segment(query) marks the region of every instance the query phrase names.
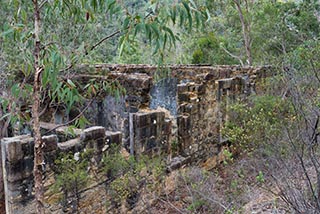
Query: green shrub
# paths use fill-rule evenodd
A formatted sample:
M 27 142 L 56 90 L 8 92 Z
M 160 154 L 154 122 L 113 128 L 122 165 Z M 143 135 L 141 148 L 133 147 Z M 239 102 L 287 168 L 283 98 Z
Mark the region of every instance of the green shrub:
M 225 48 L 229 46 L 228 43 L 225 38 L 216 35 L 212 32 L 211 32 L 197 39 L 196 43 L 194 44 L 196 47 L 193 52 L 192 57 L 192 63 L 197 64 L 218 64 L 222 65 L 231 64 L 236 64 L 239 62 L 233 58 L 225 51 L 220 47 L 222 46 Z
M 161 156 L 151 158 L 147 156 L 140 155 L 138 159 L 135 159 L 134 156 L 124 157 L 120 152 L 118 146 L 113 146 L 111 149 L 109 154 L 105 156 L 102 161 L 103 165 L 103 169 L 108 179 L 109 184 L 106 189 L 110 195 L 112 199 L 111 204 L 118 206 L 125 201 L 131 206 L 133 206 L 141 192 L 143 188 L 145 188 L 152 192 L 156 190 L 157 186 L 162 180 L 165 173 L 165 164 Z
M 78 152 L 73 154 L 72 152 L 66 153 L 61 154 L 60 157 L 55 160 L 55 167 L 54 171 L 58 174 L 55 179 L 55 182 L 51 188 L 54 192 L 58 193 L 62 191 L 63 195 L 62 196 L 61 201 L 65 209 L 68 205 L 66 200 L 70 197 L 72 201 L 74 212 L 78 206 L 80 197 L 79 193 L 81 189 L 86 186 L 89 178 L 87 171 L 90 160 L 90 157 L 92 157 L 92 150 L 87 150 L 83 152 Z
M 276 96 L 265 95 L 263 96 L 259 96 L 249 99 L 249 103 L 236 103 L 228 108 L 229 120 L 223 125 L 222 134 L 232 142 L 234 147 L 240 147 L 240 151 L 251 151 L 260 145 L 265 144 L 281 134 L 283 126 L 289 123 L 290 120 L 294 119 L 292 106 L 289 102 Z

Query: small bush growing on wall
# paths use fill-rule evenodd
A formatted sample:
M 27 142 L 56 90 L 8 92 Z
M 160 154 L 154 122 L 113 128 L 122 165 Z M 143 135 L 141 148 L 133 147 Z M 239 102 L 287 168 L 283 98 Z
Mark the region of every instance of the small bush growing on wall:
M 125 157 L 120 153 L 120 147 L 117 145 L 111 145 L 110 149 L 109 150 L 109 154 L 105 155 L 102 160 L 103 168 L 103 170 L 106 174 L 109 180 L 110 179 L 114 179 L 115 177 L 123 175 L 123 174 L 129 170 L 130 166 L 129 161 L 127 161 Z
M 165 173 L 165 165 L 162 157 L 155 157 L 151 158 L 144 155 L 140 155 L 137 160 L 132 156 L 126 157 L 121 154 L 118 146 L 112 146 L 109 151 L 111 152 L 103 158 L 102 162 L 104 166 L 104 171 L 107 176 L 107 184 L 108 184 L 106 188 L 107 192 L 111 197 L 112 201 L 110 205 L 117 207 L 121 205 L 121 203 L 126 202 L 132 209 L 138 200 L 140 195 L 142 191 L 148 189 L 147 191 L 155 191 L 159 183 L 161 183 L 163 177 Z
M 56 166 L 54 170 L 57 172 L 56 180 L 52 187 L 52 190 L 57 193 L 62 192 L 61 202 L 65 210 L 69 208 L 71 202 L 72 213 L 78 211 L 80 195 L 80 190 L 85 187 L 89 179 L 87 171 L 89 165 L 90 159 L 92 156 L 92 150 L 85 150 L 87 151 L 72 153 L 73 152 L 65 153 L 61 154 L 55 161 Z

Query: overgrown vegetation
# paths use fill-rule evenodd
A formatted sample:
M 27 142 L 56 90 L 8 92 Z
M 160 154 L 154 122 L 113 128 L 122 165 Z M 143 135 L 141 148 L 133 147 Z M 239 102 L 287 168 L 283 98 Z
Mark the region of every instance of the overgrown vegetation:
M 269 86 L 269 95 L 265 96 L 256 96 L 247 104 L 237 103 L 230 108 L 230 120 L 225 124 L 224 133 L 233 143 L 233 147 L 239 147 L 241 151 L 247 151 L 242 155 L 250 155 L 255 158 L 260 165 L 258 169 L 266 175 L 262 177 L 259 170 L 258 180 L 271 182 L 273 187 L 269 186 L 269 190 L 280 197 L 294 212 L 301 213 L 319 213 L 319 165 L 319 149 L 318 145 L 319 135 L 319 103 L 318 99 L 320 82 L 317 76 L 320 70 L 319 64 L 316 64 L 314 60 L 320 57 L 320 52 L 318 51 L 319 41 L 308 41 L 299 47 L 286 57 L 286 63 L 283 68 L 283 72 L 276 77 L 277 81 Z
M 272 65 L 277 72 L 266 87 L 267 94 L 250 97 L 245 102 L 240 101 L 235 103 L 227 110 L 228 118 L 224 126 L 223 135 L 232 142 L 232 152 L 225 150 L 224 170 L 219 168 L 214 172 L 205 172 L 195 167 L 179 177 L 178 183 L 189 197 L 184 208 L 179 208 L 171 203 L 168 196 L 159 198 L 176 211 L 189 213 L 244 213 L 244 206 L 250 199 L 249 194 L 253 191 L 252 184 L 270 190 L 286 204 L 288 212 L 305 213 L 320 213 L 320 165 L 319 161 L 320 79 L 320 5 L 318 0 L 288 1 L 246 1 L 235 0 L 219 1 L 168 1 L 118 1 L 114 0 L 66 1 L 24 1 L 13 0 L 0 3 L 0 38 L 0 139 L 22 130 L 21 124 L 28 122 L 34 124 L 33 133 L 36 139 L 35 182 L 37 186 L 37 212 L 43 213 L 42 179 L 40 170 L 43 160 L 41 138 L 38 124 L 41 110 L 52 106 L 61 108 L 68 112 L 76 108 L 78 113 L 83 106 L 84 100 L 99 97 L 103 93 L 112 94 L 118 97 L 125 93 L 118 83 L 94 79 L 83 87 L 71 79 L 76 74 L 72 68 L 81 63 L 153 63 L 162 65 L 166 63 L 209 64 Z M 156 191 L 159 183 L 163 184 L 164 164 L 162 158 L 150 160 L 142 155 L 138 160 L 131 157 L 125 157 L 119 152 L 119 148 L 111 148 L 110 155 L 103 157 L 104 174 L 109 181 L 107 189 L 112 197 L 111 208 L 126 204 L 130 206 L 136 203 L 141 193 Z M 73 209 L 78 209 L 79 186 L 84 186 L 88 180 L 87 172 L 90 155 L 79 153 L 79 158 L 70 153 L 60 159 L 56 163 L 58 175 L 54 187 L 55 191 L 63 190 L 62 201 L 65 207 L 69 206 L 66 200 L 69 195 L 74 196 Z M 65 122 L 76 127 L 84 127 L 87 121 L 81 114 Z M 171 71 L 159 69 L 155 79 L 166 77 Z M 175 152 L 178 142 L 174 142 L 171 149 Z M 194 26 L 203 26 L 201 30 Z M 223 193 L 227 196 L 219 198 Z
M 268 95 L 264 95 L 260 96 L 256 96 L 249 98 L 248 102 L 239 102 L 230 106 L 228 110 L 229 117 L 229 121 L 227 121 L 222 131 L 225 135 L 225 137 L 231 141 L 235 150 L 247 153 L 262 147 L 266 149 L 269 143 L 273 142 L 282 134 L 281 130 L 283 126 L 288 126 L 290 122 L 295 121 L 292 107 L 288 101 L 278 96 Z
M 72 73 L 71 69 L 77 64 L 88 62 L 87 58 L 94 55 L 97 48 L 106 41 L 117 36 L 118 40 L 119 54 L 123 53 L 124 49 L 129 50 L 131 42 L 138 34 L 143 35 L 146 41 L 154 48 L 153 53 L 158 55 L 159 66 L 163 64 L 164 54 L 166 49 L 175 45 L 178 35 L 172 31 L 171 26 L 177 25 L 191 29 L 194 21 L 199 26 L 208 16 L 208 12 L 200 8 L 192 1 L 185 1 L 178 3 L 173 7 L 157 2 L 151 2 L 143 12 L 138 10 L 130 11 L 126 9 L 127 4 L 119 4 L 116 0 L 100 1 L 95 0 L 87 1 L 41 1 L 35 0 L 29 3 L 16 0 L 1 5 L 5 21 L 1 21 L 1 49 L 3 49 L 5 61 L 12 67 L 12 78 L 21 80 L 11 85 L 14 93 L 9 90 L 1 94 L 1 121 L 5 120 L 1 129 L 7 129 L 10 122 L 20 119 L 21 105 L 21 99 L 28 101 L 27 96 L 22 97 L 22 95 L 32 94 L 31 103 L 25 102 L 27 106 L 31 105 L 32 130 L 35 144 L 34 149 L 34 177 L 36 205 L 37 213 L 44 213 L 43 192 L 43 183 L 42 176 L 44 172 L 41 166 L 44 161 L 43 150 L 44 145 L 41 139 L 40 124 L 41 108 L 45 100 L 58 100 L 58 104 L 64 103 L 68 112 L 75 103 L 81 101 L 77 88 L 70 77 Z M 91 40 L 97 25 L 110 22 L 110 20 L 119 21 L 113 32 L 109 35 L 104 31 L 99 35 L 99 39 Z M 4 105 L 8 100 L 12 101 L 10 106 Z M 71 119 L 68 123 L 75 122 Z
M 109 151 L 109 154 L 104 157 L 102 161 L 103 171 L 106 175 L 108 184 L 106 187 L 106 191 L 110 196 L 111 203 L 106 206 L 114 207 L 118 207 L 123 204 L 131 209 L 135 206 L 138 201 L 141 194 L 149 194 L 160 190 L 159 186 L 163 181 L 166 171 L 165 162 L 162 156 L 155 157 L 151 159 L 149 156 L 141 155 L 136 159 L 132 156 L 126 157 L 120 153 L 120 149 L 119 146 L 112 146 Z
M 92 150 L 85 150 L 87 151 L 74 153 L 70 152 L 65 154 L 61 154 L 59 158 L 56 159 L 54 169 L 52 169 L 56 172 L 57 176 L 54 183 L 51 188 L 53 192 L 58 193 L 62 193 L 60 200 L 64 210 L 66 212 L 69 208 L 72 213 L 78 212 L 79 203 L 80 197 L 80 192 L 86 185 L 89 179 L 88 171 L 90 164 L 90 160 L 93 154 Z

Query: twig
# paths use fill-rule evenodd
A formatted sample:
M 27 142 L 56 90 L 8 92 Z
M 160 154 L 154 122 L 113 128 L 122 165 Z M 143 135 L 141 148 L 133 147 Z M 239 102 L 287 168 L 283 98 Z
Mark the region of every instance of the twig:
M 184 212 L 179 209 L 170 202 L 168 201 L 166 201 L 161 198 L 158 199 L 164 203 L 167 203 L 173 208 L 177 211 L 182 214 L 184 214 Z
M 48 2 L 48 0 L 44 0 L 44 1 L 40 3 L 39 8 L 40 11 L 44 5 Z
M 244 66 L 244 64 L 240 57 L 235 55 L 230 52 L 225 48 L 221 45 L 220 47 L 228 54 L 232 57 L 238 59 L 242 67 Z
M 218 205 L 224 209 L 226 211 L 230 210 L 227 208 L 229 207 L 224 206 L 222 203 L 207 196 L 200 192 L 201 191 L 193 190 L 204 198 Z
M 107 40 L 121 33 L 121 30 L 118 30 L 109 35 L 103 38 L 91 47 L 89 51 L 88 51 L 86 49 L 85 55 L 88 55 L 89 52 L 90 50 L 91 51 L 101 44 L 102 43 Z
M 183 175 L 180 175 L 182 178 L 188 191 L 190 195 L 192 200 L 192 204 L 194 204 L 194 197 L 190 188 L 189 187 L 185 178 Z
M 307 181 L 307 185 L 309 186 L 311 193 L 312 191 L 312 196 L 313 196 L 315 201 L 318 208 L 319 209 L 320 209 L 320 205 L 317 201 L 317 197 L 315 193 L 315 191 L 312 184 L 311 179 L 307 171 L 304 160 L 303 159 L 303 152 L 302 150 L 300 155 L 298 152 L 299 152 L 290 135 L 287 127 L 285 127 L 287 134 L 289 138 L 289 142 L 294 150 L 295 154 L 299 161 L 303 171 L 305 177 Z
M 91 51 L 101 44 L 102 43 L 107 40 L 121 33 L 121 30 L 118 30 L 114 32 L 107 36 L 103 38 L 91 47 L 89 51 Z M 146 19 L 154 12 L 151 11 L 143 18 Z M 85 55 L 88 55 L 88 51 L 87 52 L 86 50 Z M 135 26 L 139 23 L 135 23 L 134 26 Z M 127 29 L 131 28 L 129 27 L 131 26 L 127 27 Z
M 75 63 L 71 63 L 69 66 L 63 69 L 59 70 L 59 72 L 62 72 L 70 70 L 72 67 L 73 69 L 73 67 Z

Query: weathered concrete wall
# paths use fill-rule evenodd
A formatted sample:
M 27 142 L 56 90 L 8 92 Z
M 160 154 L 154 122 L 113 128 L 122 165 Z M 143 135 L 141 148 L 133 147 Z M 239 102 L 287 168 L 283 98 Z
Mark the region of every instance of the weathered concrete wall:
M 112 142 L 121 145 L 132 155 L 148 154 L 153 155 L 164 154 L 172 161 L 169 168 L 174 169 L 183 162 L 200 162 L 206 160 L 214 161 L 209 165 L 214 166 L 220 158 L 224 146 L 220 130 L 224 122 L 228 119 L 227 107 L 234 99 L 242 99 L 250 94 L 261 93 L 260 83 L 266 77 L 272 74 L 270 68 L 263 67 L 255 68 L 251 67 L 243 68 L 236 66 L 204 67 L 194 66 L 169 66 L 170 74 L 158 82 L 153 79 L 158 67 L 145 65 L 97 65 L 92 67 L 82 66 L 73 80 L 84 84 L 93 78 L 103 81 L 118 81 L 126 90 L 126 95 L 118 100 L 109 95 L 94 100 L 88 109 L 86 115 L 92 123 L 102 127 L 94 127 L 83 130 L 76 130 L 76 136 L 72 139 L 62 133 L 64 129 L 60 128 L 52 135 L 42 138 L 46 142 L 45 151 L 46 176 L 45 180 L 46 198 L 46 208 L 49 213 L 61 213 L 61 205 L 51 201 L 55 196 L 50 193 L 49 188 L 56 179 L 52 169 L 58 153 L 69 152 L 75 153 L 91 147 L 94 151 L 94 163 L 98 166 L 102 156 Z M 33 138 L 27 135 L 10 138 L 6 138 L 1 141 L 3 180 L 7 213 L 34 213 L 33 182 Z M 100 180 L 91 185 L 82 193 L 83 199 L 82 213 L 105 213 L 105 198 L 104 191 L 98 191 Z M 51 125 L 42 123 L 43 128 L 50 129 Z M 58 122 L 57 116 L 53 115 L 52 122 Z M 59 118 L 69 118 L 60 112 Z
M 151 109 L 156 109 L 159 107 L 163 108 L 168 110 L 172 116 L 176 117 L 178 113 L 177 92 L 178 84 L 178 80 L 175 78 L 164 78 L 157 82 L 153 85 L 152 86 L 150 90 L 150 105 L 149 105 Z

